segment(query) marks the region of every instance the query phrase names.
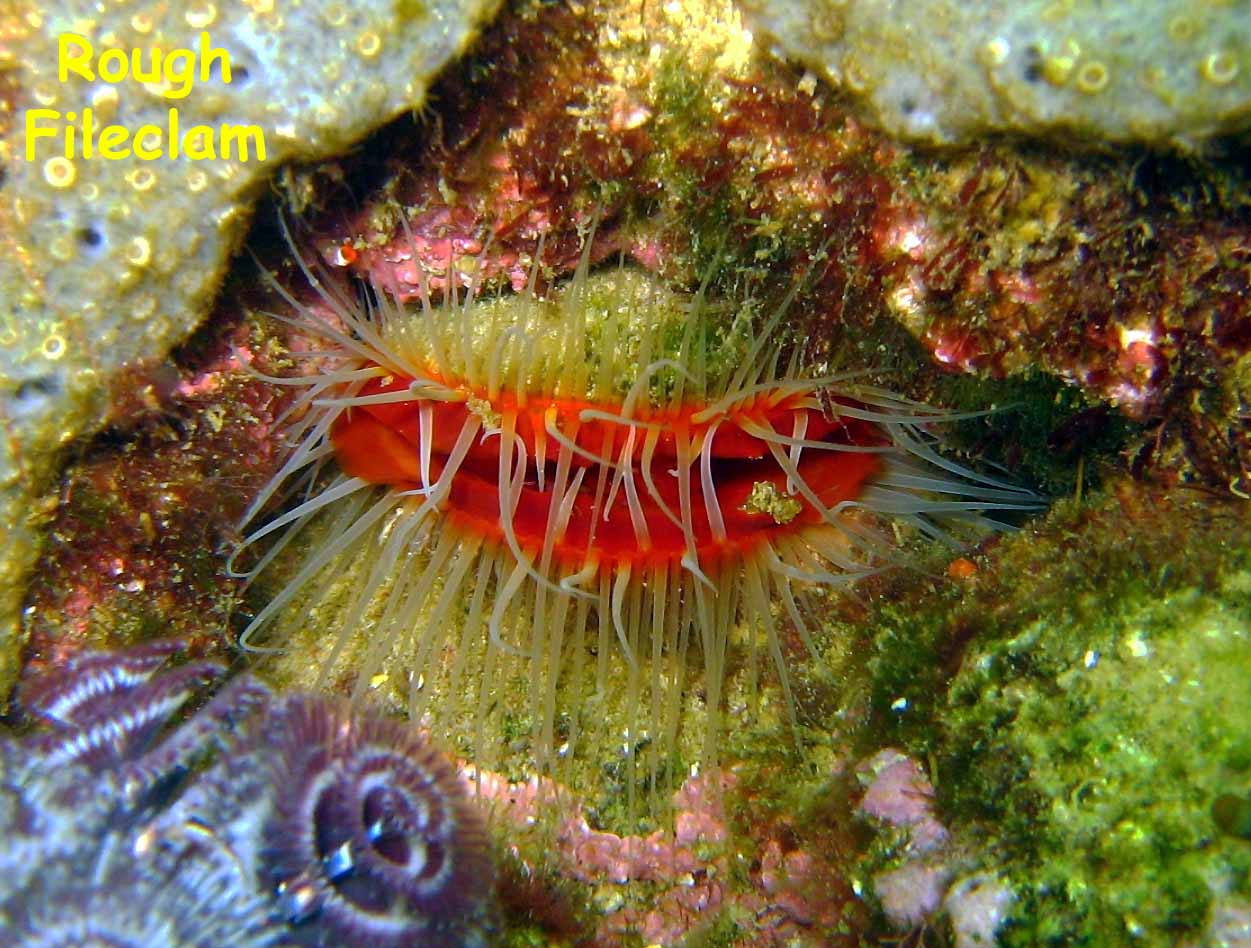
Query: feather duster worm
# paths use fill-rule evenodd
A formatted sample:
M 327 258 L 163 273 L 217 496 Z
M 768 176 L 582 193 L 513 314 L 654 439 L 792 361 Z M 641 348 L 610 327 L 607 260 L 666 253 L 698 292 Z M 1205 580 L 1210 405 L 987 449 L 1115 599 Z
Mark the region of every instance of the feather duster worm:
M 379 948 L 470 948 L 489 944 L 489 899 L 493 875 L 482 820 L 467 799 L 453 766 L 404 722 L 351 715 L 344 706 L 298 694 L 285 699 L 266 726 L 265 745 L 273 755 L 270 767 L 287 792 L 277 796 L 263 831 L 267 844 L 261 862 L 261 876 L 278 895 L 295 944 L 315 946 L 367 945 Z
M 796 590 L 847 585 L 892 559 L 892 544 L 864 512 L 901 520 L 941 539 L 955 520 L 983 524 L 986 510 L 1035 507 L 1034 494 L 962 467 L 941 455 L 924 426 L 958 417 L 861 382 L 856 374 L 806 374 L 778 336 L 791 296 L 769 310 L 716 303 L 705 290 L 678 295 L 625 266 L 592 272 L 586 248 L 577 270 L 562 287 L 539 292 L 537 263 L 525 291 L 489 299 L 474 278 L 449 272 L 441 300 L 423 287 L 416 305 L 376 285 L 355 295 L 318 266 L 300 265 L 317 294 L 308 305 L 274 282 L 295 313 L 276 317 L 320 342 L 311 374 L 271 381 L 303 388 L 290 413 L 291 454 L 245 515 L 243 550 L 267 548 L 246 576 L 255 576 L 296 536 L 322 517 L 318 542 L 241 636 L 244 648 L 262 650 L 283 644 L 273 632 L 336 598 L 335 633 L 326 673 L 343 659 L 355 634 L 358 692 L 384 667 L 409 669 L 411 708 L 438 729 L 470 721 L 478 753 L 490 760 L 487 719 L 500 712 L 498 689 L 521 676 L 530 719 L 532 749 L 541 767 L 579 747 L 606 691 L 615 688 L 627 713 L 626 756 L 646 733 L 653 781 L 680 728 L 693 674 L 708 710 L 701 757 L 715 760 L 727 665 L 745 662 L 753 689 L 759 665 L 771 663 L 793 717 L 783 625 L 814 649 Z M 346 563 L 355 570 L 350 590 L 340 588 Z M 281 499 L 287 509 L 264 519 Z
M 476 948 L 491 944 L 496 929 L 494 873 L 483 822 L 451 764 L 412 725 L 349 708 L 347 702 L 294 692 L 278 696 L 249 674 L 227 679 L 227 668 L 207 659 L 174 664 L 185 643 L 164 639 L 117 653 L 83 652 L 20 687 L 18 704 L 36 727 L 19 740 L 0 734 L 0 829 L 7 843 L 0 855 L 0 928 L 5 946 L 76 948 L 89 945 L 183 948 L 369 946 L 373 948 Z M 190 711 L 211 684 L 221 686 L 202 706 Z

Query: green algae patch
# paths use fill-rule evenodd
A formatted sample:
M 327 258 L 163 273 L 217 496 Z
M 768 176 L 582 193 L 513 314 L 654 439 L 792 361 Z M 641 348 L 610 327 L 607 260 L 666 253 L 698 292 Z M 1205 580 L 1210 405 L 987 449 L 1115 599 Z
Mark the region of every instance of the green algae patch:
M 1071 616 L 1035 622 L 1010 639 L 976 651 L 954 681 L 944 723 L 954 758 L 964 765 L 950 796 L 954 808 L 977 815 L 995 834 L 991 850 L 1008 855 L 1000 867 L 1021 898 L 1004 939 L 1007 944 L 1173 944 L 1179 934 L 1196 932 L 1204 924 L 1215 887 L 1247 894 L 1251 846 L 1220 832 L 1209 812 L 1221 794 L 1247 786 L 1246 747 L 1251 726 L 1247 670 L 1251 663 L 1251 609 L 1194 585 L 1160 596 L 1145 581 L 1141 588 L 1123 590 L 1114 601 L 1081 603 Z
M 959 411 L 975 412 L 993 406 L 988 415 L 969 419 L 952 426 L 954 438 L 959 446 L 994 446 L 998 457 L 1013 457 L 1014 475 L 1050 496 L 1069 496 L 1100 487 L 1107 472 L 1119 470 L 1119 455 L 1145 427 L 1131 421 L 1114 407 L 1096 402 L 1055 375 L 1031 369 L 1009 378 L 988 380 L 966 374 L 939 379 L 933 401 Z
M 1241 834 L 1240 809 L 1251 794 L 1251 547 L 1247 507 L 1185 490 L 1162 491 L 1121 480 L 1086 503 L 1062 501 L 1045 520 L 974 553 L 976 573 L 956 581 L 940 577 L 937 556 L 926 571 L 899 571 L 862 588 L 862 607 L 846 604 L 826 623 L 828 682 L 839 702 L 833 721 L 863 756 L 882 746 L 900 746 L 927 765 L 937 792 L 937 814 L 953 837 L 947 856 L 956 873 L 993 873 L 1016 897 L 998 939 L 1005 945 L 1168 945 L 1202 937 L 1212 918 L 1251 892 L 1251 843 Z M 862 848 L 854 873 L 864 880 L 897 866 L 902 857 L 885 837 Z
M 1035 572 L 1019 572 L 1017 595 L 992 606 L 996 620 L 965 653 L 941 707 L 934 708 L 928 744 L 940 763 L 939 794 L 959 838 L 980 839 L 979 868 L 996 870 L 1014 890 L 1018 899 L 1002 938 L 1005 944 L 1166 945 L 1203 930 L 1213 901 L 1226 893 L 1248 894 L 1251 846 L 1219 828 L 1211 809 L 1224 794 L 1245 793 L 1251 778 L 1248 743 L 1251 732 L 1251 611 L 1245 591 L 1251 576 L 1245 509 L 1122 486 L 1116 495 L 1086 509 L 1072 504 L 1056 513 L 1046 537 L 1034 544 Z

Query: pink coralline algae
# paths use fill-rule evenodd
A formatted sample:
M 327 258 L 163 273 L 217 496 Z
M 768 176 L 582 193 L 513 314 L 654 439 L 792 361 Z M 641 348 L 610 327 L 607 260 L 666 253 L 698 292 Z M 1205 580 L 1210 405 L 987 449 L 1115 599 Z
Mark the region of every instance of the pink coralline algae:
M 998 930 L 1004 923 L 1015 899 L 1012 889 L 994 876 L 975 874 L 959 880 L 950 886 L 943 904 L 950 918 L 957 948 L 984 948 L 994 945 Z
M 888 920 L 898 929 L 913 929 L 925 923 L 939 908 L 953 874 L 945 851 L 950 835 L 934 815 L 934 787 L 917 762 L 893 749 L 885 749 L 860 766 L 860 773 L 868 785 L 859 805 L 860 812 L 905 833 L 901 864 L 896 868 L 879 874 L 873 878 L 874 891 Z
M 57 667 L 83 649 L 124 645 L 151 636 L 156 629 L 198 646 L 223 646 L 222 634 L 239 602 L 242 586 L 221 570 L 251 486 L 258 487 L 271 472 L 280 447 L 273 435 L 273 422 L 287 404 L 287 392 L 250 376 L 244 368 L 255 363 L 270 369 L 264 337 L 237 319 L 215 326 L 163 364 L 135 368 L 113 396 L 107 433 L 66 472 L 57 508 L 50 522 L 43 557 L 27 597 L 25 628 L 28 638 L 27 678 Z
M 464 289 L 472 279 L 466 272 L 466 262 L 472 262 L 473 279 L 491 281 L 502 278 L 516 292 L 524 288 L 532 270 L 534 244 L 551 230 L 551 224 L 538 209 L 528 215 L 529 225 L 510 234 L 485 232 L 484 219 L 463 207 L 439 206 L 418 214 L 386 244 L 357 248 L 352 241 L 319 240 L 317 248 L 324 260 L 333 266 L 347 267 L 380 285 L 395 289 L 398 300 L 417 299 L 423 291 L 446 291 L 450 273 L 455 289 Z M 562 272 L 574 270 L 578 257 L 575 249 L 569 249 L 563 255 L 545 254 L 545 262 Z M 596 257 L 604 256 L 612 246 L 596 246 Z M 519 243 L 528 237 L 528 248 Z
M 866 786 L 857 811 L 900 837 L 894 851 L 895 867 L 872 876 L 873 891 L 889 924 L 898 931 L 910 933 L 925 931 L 943 911 L 948 916 L 956 948 L 974 948 L 991 945 L 1014 900 L 1013 891 L 992 875 L 974 874 L 958 878 L 962 862 L 952 848 L 948 830 L 936 817 L 933 785 L 917 761 L 890 747 L 861 763 L 856 772 Z
M 392 178 L 365 208 L 345 222 L 339 214 L 327 220 L 327 230 L 314 244 L 328 264 L 350 267 L 405 299 L 427 289 L 441 293 L 451 272 L 474 260 L 475 279 L 490 281 L 500 278 L 517 290 L 524 286 L 531 271 L 536 241 L 544 237 L 543 261 L 558 272 L 573 270 L 583 246 L 576 230 L 596 214 L 586 191 L 591 182 L 622 179 L 650 148 L 645 130 L 620 111 L 616 126 L 606 115 L 603 129 L 573 115 L 571 99 L 610 81 L 594 49 L 595 23 L 564 8 L 548 8 L 545 22 L 511 18 L 486 37 L 478 61 L 489 65 L 466 76 L 450 76 L 438 95 L 445 105 L 433 138 L 414 132 L 397 134 L 387 159 Z M 610 238 L 592 248 L 597 260 L 615 248 Z M 430 155 L 432 160 L 415 163 L 405 153 Z M 491 109 L 480 108 L 479 96 L 490 100 Z M 613 207 L 601 207 L 599 213 L 611 216 Z
M 859 807 L 862 813 L 908 830 L 911 849 L 919 854 L 940 850 L 947 843 L 948 833 L 933 813 L 934 789 L 918 762 L 889 747 L 861 765 L 861 772 L 869 781 Z
M 493 885 L 483 826 L 449 764 L 406 726 L 350 712 L 341 703 L 295 694 L 281 698 L 247 674 L 227 680 L 225 667 L 202 659 L 173 663 L 183 645 L 165 640 L 117 654 L 83 652 L 66 662 L 57 674 L 31 680 L 19 687 L 19 706 L 38 726 L 26 739 L 0 738 L 0 828 L 7 839 L 0 880 L 0 930 L 7 945 L 158 944 L 172 948 L 266 948 L 274 945 L 485 946 L 492 930 Z M 222 684 L 199 711 L 179 716 L 211 681 Z
M 1148 429 L 1134 460 L 1138 470 L 1168 471 L 1221 487 L 1236 481 L 1251 467 L 1251 442 L 1244 419 L 1251 396 L 1237 368 L 1251 350 L 1251 220 L 1236 194 L 1247 184 L 1231 169 L 1160 169 L 1161 158 L 1092 164 L 1058 158 L 1027 157 L 1001 147 L 987 147 L 982 153 L 930 171 L 944 187 L 928 193 L 917 245 L 886 291 L 890 308 L 948 370 L 1001 377 L 1038 369 L 1068 380 L 1095 402 L 1113 406 Z
M 696 932 L 704 932 L 719 921 L 729 921 L 742 938 L 733 943 L 756 946 L 841 946 L 862 923 L 849 884 L 835 863 L 835 851 L 816 837 L 797 847 L 794 827 L 777 821 L 755 826 L 751 841 L 737 838 L 724 806 L 741 787 L 734 772 L 690 777 L 673 795 L 673 829 L 660 829 L 646 835 L 621 835 L 591 828 L 582 805 L 563 788 L 543 777 L 512 785 L 497 774 L 477 774 L 483 798 L 492 804 L 497 816 L 521 830 L 534 826 L 554 826 L 555 858 L 563 875 L 593 887 L 601 913 L 592 938 L 594 945 L 616 946 L 628 935 L 640 936 L 646 944 L 673 945 Z M 748 884 L 733 882 L 734 873 L 746 871 Z M 643 900 L 630 893 L 648 892 Z

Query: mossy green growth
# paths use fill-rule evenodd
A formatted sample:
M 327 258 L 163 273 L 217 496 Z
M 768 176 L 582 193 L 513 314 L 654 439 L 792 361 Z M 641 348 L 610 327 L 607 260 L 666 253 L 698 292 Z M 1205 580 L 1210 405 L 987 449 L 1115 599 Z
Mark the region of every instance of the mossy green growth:
M 1098 489 L 1106 473 L 1122 467 L 1118 456 L 1144 432 L 1144 426 L 1130 421 L 1115 407 L 1095 401 L 1060 377 L 1033 368 L 1004 379 L 928 371 L 932 355 L 903 327 L 893 319 L 883 318 L 868 322 L 861 331 L 843 334 L 824 356 L 831 371 L 846 371 L 871 366 L 870 381 L 918 400 L 968 417 L 942 427 L 945 454 L 985 470 L 991 462 L 1006 467 L 1010 479 L 1050 497 L 1065 497 Z
M 1115 457 L 1143 427 L 1128 420 L 1118 409 L 1092 401 L 1079 389 L 1054 376 L 1033 369 L 1007 379 L 987 380 L 971 375 L 946 376 L 937 380 L 932 400 L 953 410 L 974 412 L 992 409 L 987 415 L 966 420 L 953 427 L 957 445 L 993 447 L 997 456 L 1012 459 L 1014 475 L 1051 496 L 1068 496 L 1099 487 L 1104 469 L 1119 467 Z
M 998 538 L 977 557 L 977 573 L 957 581 L 945 579 L 941 555 L 861 585 L 862 607 L 827 616 L 824 639 L 829 681 L 814 681 L 838 702 L 831 721 L 842 722 L 858 757 L 892 745 L 925 762 L 936 786 L 938 815 L 951 832 L 957 871 L 990 873 L 1013 889 L 1015 901 L 999 939 L 1004 946 L 1160 946 L 1201 941 L 1213 908 L 1251 895 L 1251 841 L 1241 835 L 1241 805 L 1251 794 L 1251 509 L 1186 490 L 1164 491 L 1119 479 L 1083 502 L 1065 501 L 1018 534 Z M 852 872 L 864 881 L 896 866 L 899 854 L 885 837 L 862 848 Z
M 1018 898 L 1000 940 L 1006 945 L 1171 945 L 1202 932 L 1215 893 L 1251 894 L 1251 843 L 1221 830 L 1212 816 L 1213 803 L 1227 793 L 1246 793 L 1251 779 L 1251 546 L 1234 532 L 1211 534 L 1208 550 L 1192 550 L 1193 558 L 1213 568 L 1204 575 L 1141 558 L 1153 542 L 1125 541 L 1123 561 L 1092 570 L 1103 582 L 1074 581 L 1052 590 L 1057 599 L 1028 620 L 1006 627 L 1003 636 L 980 641 L 965 655 L 938 716 L 935 744 L 943 767 L 940 794 L 960 833 L 978 841 L 983 863 L 1011 884 Z M 1117 557 L 1115 549 L 1091 549 L 1091 557 Z

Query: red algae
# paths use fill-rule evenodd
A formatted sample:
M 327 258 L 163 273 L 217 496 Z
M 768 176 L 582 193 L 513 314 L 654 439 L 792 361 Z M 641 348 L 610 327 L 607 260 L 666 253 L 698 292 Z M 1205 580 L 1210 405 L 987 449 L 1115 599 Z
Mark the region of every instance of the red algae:
M 794 817 L 757 814 L 749 792 L 735 771 L 689 777 L 672 795 L 674 830 L 622 835 L 592 827 L 587 806 L 567 789 L 542 778 L 514 784 L 498 773 L 475 771 L 468 777 L 479 786 L 481 798 L 513 840 L 512 856 L 525 876 L 555 870 L 568 881 L 564 894 L 593 902 L 599 911 L 565 936 L 577 943 L 610 948 L 633 936 L 648 944 L 676 944 L 724 930 L 729 944 L 767 947 L 855 945 L 866 914 L 836 856 L 849 842 L 843 831 L 824 820 L 804 828 L 809 837 L 798 845 Z M 522 893 L 514 908 L 534 919 L 535 893 Z
M 242 584 L 222 576 L 222 556 L 229 549 L 248 494 L 265 482 L 278 450 L 271 425 L 287 400 L 281 392 L 240 374 L 240 357 L 262 333 L 233 319 L 224 319 L 164 364 L 131 370 L 114 395 L 105 433 L 72 463 L 63 480 L 42 558 L 27 596 L 24 616 L 29 672 L 58 667 L 81 649 L 133 644 L 156 634 L 174 634 L 209 652 L 227 647 L 233 614 L 242 597 Z
M 1044 371 L 1143 427 L 1132 446 L 1136 471 L 1245 491 L 1251 439 L 1243 419 L 1251 402 L 1240 366 L 1251 350 L 1251 313 L 1246 261 L 1251 250 L 1245 172 L 1235 162 L 1190 162 L 1157 156 L 1075 157 L 989 144 L 951 154 L 916 153 L 859 123 L 821 84 L 767 63 L 726 58 L 709 68 L 699 39 L 677 59 L 702 87 L 698 95 L 661 61 L 639 69 L 630 53 L 647 56 L 647 37 L 665 36 L 666 15 L 660 7 L 626 15 L 613 9 L 511 19 L 486 38 L 488 65 L 449 79 L 438 128 L 397 136 L 397 152 L 431 147 L 428 161 L 389 168 L 385 185 L 362 211 L 329 227 L 334 247 L 352 241 L 354 271 L 415 295 L 423 271 L 438 285 L 449 261 L 475 255 L 489 233 L 485 272 L 523 286 L 538 236 L 548 235 L 542 263 L 558 273 L 574 269 L 579 249 L 574 233 L 600 205 L 605 222 L 591 254 L 596 261 L 620 250 L 651 271 L 689 281 L 703 245 L 728 235 L 727 244 L 751 249 L 742 262 L 786 272 L 828 234 L 834 249 L 791 316 L 812 326 L 811 353 L 824 358 L 886 316 L 905 326 L 939 367 L 953 373 L 998 379 Z M 937 383 L 921 378 L 911 394 L 932 399 Z M 410 242 L 396 209 L 413 208 Z M 607 16 L 611 31 L 591 20 Z

